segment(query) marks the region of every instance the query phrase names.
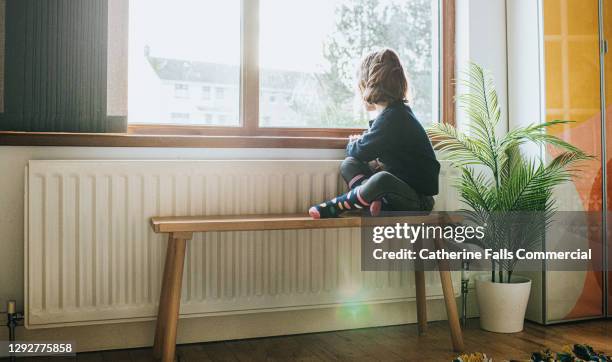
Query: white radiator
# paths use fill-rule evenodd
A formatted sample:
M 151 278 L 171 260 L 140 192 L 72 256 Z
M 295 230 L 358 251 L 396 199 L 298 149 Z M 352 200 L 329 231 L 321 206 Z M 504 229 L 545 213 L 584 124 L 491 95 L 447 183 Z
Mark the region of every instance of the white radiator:
M 166 243 L 165 236 L 153 233 L 148 223 L 151 216 L 305 212 L 309 206 L 343 191 L 338 172 L 339 161 L 30 161 L 26 174 L 26 222 L 25 226 L 26 324 L 28 328 L 38 328 L 153 319 L 156 313 Z M 358 229 L 339 230 L 197 233 L 188 244 L 182 295 L 181 317 L 319 307 L 349 303 L 411 300 L 415 294 L 412 273 L 360 272 L 360 233 Z M 442 297 L 437 273 L 427 273 L 427 290 L 430 297 Z M 447 197 L 438 201 L 438 209 L 449 209 L 448 200 L 456 199 L 443 174 L 441 190 Z

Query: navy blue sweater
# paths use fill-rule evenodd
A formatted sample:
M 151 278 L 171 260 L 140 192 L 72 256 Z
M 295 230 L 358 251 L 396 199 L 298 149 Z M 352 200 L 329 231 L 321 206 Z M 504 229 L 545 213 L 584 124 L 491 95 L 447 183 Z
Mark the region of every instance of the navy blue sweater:
M 379 116 L 370 122 L 370 127 L 359 140 L 349 143 L 347 147 L 347 154 L 363 162 L 367 162 L 377 159 L 383 164 L 383 169 L 391 173 L 406 182 L 419 193 L 427 196 L 438 195 L 438 181 L 440 165 L 436 158 L 432 145 L 424 129 L 413 113 L 410 107 L 404 103 L 399 101 L 391 104 L 381 112 Z

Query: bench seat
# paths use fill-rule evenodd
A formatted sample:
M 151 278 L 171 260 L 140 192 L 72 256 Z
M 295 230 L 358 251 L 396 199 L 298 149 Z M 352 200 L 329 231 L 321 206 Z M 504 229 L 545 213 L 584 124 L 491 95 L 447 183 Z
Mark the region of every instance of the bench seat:
M 349 215 L 336 218 L 316 219 L 304 214 L 271 214 L 267 215 L 238 215 L 216 216 L 192 216 L 170 217 L 151 217 L 151 226 L 156 233 L 189 232 L 249 231 L 280 230 L 316 229 L 335 228 L 349 228 L 365 226 L 364 218 L 358 215 Z M 427 215 L 396 217 L 381 217 L 374 219 L 377 225 L 390 225 L 403 220 L 410 223 L 417 224 L 423 223 L 428 224 L 441 222 L 441 215 Z M 445 216 L 445 223 L 455 223 L 461 220 L 455 216 Z
M 358 216 L 350 216 L 337 218 L 323 219 L 312 219 L 310 216 L 302 214 L 272 214 L 268 215 L 244 215 L 192 217 L 155 217 L 150 220 L 154 231 L 158 233 L 181 232 L 204 232 L 227 231 L 252 231 L 275 230 L 310 229 L 337 228 L 343 228 L 360 227 L 362 218 Z
M 312 229 L 347 228 L 361 227 L 368 223 L 363 220 L 375 220 L 376 225 L 389 225 L 397 223 L 399 218 L 386 218 L 366 219 L 360 216 L 352 215 L 329 219 L 315 219 L 303 214 L 271 214 L 265 215 L 192 216 L 160 217 L 151 217 L 151 226 L 156 233 L 168 233 L 168 241 L 157 320 L 154 348 L 154 355 L 166 362 L 174 361 L 182 279 L 187 240 L 191 240 L 195 232 L 261 231 L 268 230 L 289 230 Z M 463 351 L 463 341 L 449 268 L 440 264 L 440 276 L 449 324 L 452 344 L 454 351 Z M 424 333 L 427 325 L 425 279 L 423 271 L 415 270 L 416 303 L 419 332 Z M 403 216 L 400 220 L 415 224 L 426 224 L 453 223 L 459 221 L 436 215 Z M 442 240 L 435 240 L 436 248 L 442 248 Z

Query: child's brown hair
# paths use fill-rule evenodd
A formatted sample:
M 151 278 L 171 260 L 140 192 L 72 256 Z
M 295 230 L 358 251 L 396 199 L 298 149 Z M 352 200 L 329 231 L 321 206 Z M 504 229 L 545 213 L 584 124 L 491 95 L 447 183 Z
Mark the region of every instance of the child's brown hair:
M 386 48 L 371 53 L 364 57 L 361 64 L 359 78 L 359 87 L 364 101 L 370 104 L 385 103 L 391 103 L 397 101 L 406 101 L 408 94 L 408 82 L 401 62 L 396 52 L 390 49 Z

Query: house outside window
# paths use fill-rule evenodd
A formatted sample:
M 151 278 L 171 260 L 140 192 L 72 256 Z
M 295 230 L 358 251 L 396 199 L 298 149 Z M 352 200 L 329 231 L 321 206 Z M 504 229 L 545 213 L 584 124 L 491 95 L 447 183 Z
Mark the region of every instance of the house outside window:
M 217 87 L 215 90 L 215 96 L 216 100 L 223 100 L 225 97 L 225 89 L 220 87 Z
M 202 92 L 202 100 L 210 100 L 211 96 L 211 87 L 209 86 L 202 86 L 201 90 Z
M 171 114 L 171 119 L 174 121 L 186 121 L 190 120 L 190 115 L 189 113 L 173 112 Z
M 184 99 L 188 99 L 189 97 L 189 85 L 187 84 L 178 83 L 174 85 L 174 96 L 175 98 Z

